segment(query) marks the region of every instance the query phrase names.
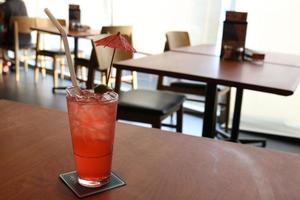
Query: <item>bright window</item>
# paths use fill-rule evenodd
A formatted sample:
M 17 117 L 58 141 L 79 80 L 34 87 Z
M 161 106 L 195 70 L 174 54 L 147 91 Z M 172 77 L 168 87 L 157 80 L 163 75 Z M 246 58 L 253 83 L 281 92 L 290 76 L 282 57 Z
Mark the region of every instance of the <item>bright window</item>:
M 300 1 L 296 0 L 263 0 L 236 0 L 236 11 L 248 11 L 248 26 L 246 44 L 247 47 L 258 50 L 283 53 L 296 54 L 300 55 L 300 28 L 299 24 L 300 12 Z M 300 90 L 298 89 L 293 96 L 286 97 L 250 91 L 246 91 L 244 97 L 242 115 L 242 128 L 267 132 L 286 135 L 294 137 L 300 137 Z

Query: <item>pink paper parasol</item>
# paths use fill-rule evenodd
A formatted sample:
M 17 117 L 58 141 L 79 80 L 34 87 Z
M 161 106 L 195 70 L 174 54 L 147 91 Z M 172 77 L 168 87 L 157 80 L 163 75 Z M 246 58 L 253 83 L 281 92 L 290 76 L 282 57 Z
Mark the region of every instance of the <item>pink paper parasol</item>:
M 123 49 L 130 52 L 136 52 L 136 51 L 131 45 L 125 37 L 118 32 L 117 34 L 106 37 L 95 41 L 95 45 L 98 46 L 102 46 L 107 47 L 114 48 L 113 54 L 112 57 L 111 62 L 108 73 L 106 81 L 106 85 L 108 84 L 111 72 L 112 65 L 115 53 L 115 51 L 118 47 L 118 49 Z

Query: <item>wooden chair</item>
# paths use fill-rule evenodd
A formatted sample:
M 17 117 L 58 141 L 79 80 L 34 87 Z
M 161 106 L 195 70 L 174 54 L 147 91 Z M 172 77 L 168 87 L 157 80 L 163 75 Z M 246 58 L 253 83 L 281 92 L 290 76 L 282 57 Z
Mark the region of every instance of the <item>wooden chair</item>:
M 23 16 L 19 16 L 15 17 L 12 17 L 10 21 L 10 29 L 13 30 L 14 36 L 13 43 L 13 47 L 9 47 L 10 50 L 14 51 L 15 54 L 14 59 L 16 74 L 16 80 L 19 81 L 20 75 L 20 50 L 24 50 L 23 62 L 24 60 L 24 65 L 26 72 L 28 69 L 28 63 L 29 55 L 28 55 L 30 48 L 31 50 L 34 46 L 31 42 L 31 37 L 30 33 L 32 32 L 30 28 L 31 27 L 36 25 L 36 18 L 27 17 Z
M 102 46 L 100 46 L 96 47 L 92 41 L 93 45 L 94 50 L 95 48 L 98 64 L 98 69 L 101 73 L 102 81 L 104 83 L 106 82 L 107 70 L 108 70 L 110 65 L 113 52 L 113 49 Z M 122 49 L 116 49 L 113 62 L 115 62 L 128 59 L 132 59 L 133 57 L 133 53 L 131 52 L 126 51 Z M 137 88 L 137 76 L 135 72 L 135 77 L 132 81 L 132 88 L 135 89 Z M 124 82 L 128 83 L 128 78 L 123 76 L 122 77 L 122 82 Z M 115 77 L 111 76 L 109 84 L 112 85 Z M 108 33 L 107 35 L 103 35 L 96 37 L 95 38 L 101 39 L 100 38 L 108 36 Z M 130 38 L 126 35 L 123 35 L 128 39 Z
M 190 40 L 188 32 L 180 31 L 171 31 L 166 33 L 167 43 L 168 45 L 166 50 L 171 50 L 177 48 L 186 46 L 190 46 Z
M 203 97 L 205 96 L 206 84 L 202 82 L 196 82 L 192 81 L 180 80 L 173 81 L 168 85 L 164 85 L 164 76 L 159 76 L 157 87 L 157 89 L 162 90 L 168 90 L 182 93 L 195 95 Z M 227 132 L 228 128 L 229 118 L 230 94 L 230 88 L 228 87 L 218 86 L 218 93 L 220 109 L 220 113 L 219 122 L 221 123 L 225 123 L 225 128 Z M 190 46 L 190 41 L 188 32 L 180 31 L 172 31 L 166 33 L 165 51 L 171 50 L 177 48 L 186 46 Z M 187 98 L 187 100 L 195 101 L 204 102 L 203 100 L 198 100 Z
M 131 44 L 132 42 L 132 27 L 130 26 L 103 26 L 101 30 L 101 34 L 97 37 L 91 37 L 94 39 L 99 39 L 110 34 L 115 34 L 119 32 L 123 35 L 125 35 L 130 42 Z M 112 52 L 103 50 L 103 47 L 95 47 L 92 40 L 92 45 L 93 47 L 91 55 L 91 59 L 79 58 L 75 61 L 77 65 L 86 67 L 90 65 L 90 60 L 94 60 L 93 56 L 97 56 L 96 55 L 95 51 L 99 51 L 97 55 L 103 55 L 108 54 L 107 56 L 111 58 Z M 98 58 L 96 62 L 92 64 L 95 66 L 95 70 L 100 71 L 101 75 L 101 82 L 105 84 L 107 70 L 109 66 L 109 60 Z M 137 89 L 137 73 L 135 72 L 131 72 L 130 71 L 131 75 L 128 75 L 122 76 L 122 82 L 126 82 L 132 86 L 132 88 Z M 125 59 L 129 59 L 133 57 L 133 54 L 131 54 L 122 50 L 117 49 L 114 57 L 114 61 L 124 60 Z M 110 80 L 111 85 L 114 81 L 114 76 L 113 74 Z M 101 60 L 101 63 L 97 62 Z
M 61 69 L 60 68 L 61 78 L 65 77 L 64 76 L 65 66 L 64 59 L 65 61 L 65 52 L 63 48 L 62 41 L 61 37 L 59 42 L 61 43 L 57 44 L 58 48 L 52 49 L 45 49 L 41 46 L 43 46 L 42 41 L 41 42 L 42 36 L 41 34 L 38 30 L 37 35 L 36 47 L 35 68 L 35 81 L 38 81 L 39 73 L 39 68 L 43 68 L 42 69 L 42 72 L 45 77 L 46 70 L 45 66 L 44 57 L 48 57 L 52 58 L 53 62 L 52 68 L 53 72 L 53 88 L 56 88 L 58 85 L 58 74 L 59 76 L 58 69 L 60 63 Z M 43 18 L 37 18 L 37 26 L 40 27 L 51 27 L 55 28 L 51 21 L 49 19 Z M 66 26 L 66 21 L 63 19 L 58 19 L 59 23 L 63 26 Z M 40 67 L 39 66 L 40 57 L 42 57 L 42 62 Z
M 117 118 L 120 119 L 151 124 L 155 128 L 161 128 L 162 125 L 165 125 L 171 127 L 175 127 L 177 132 L 182 132 L 182 107 L 185 97 L 184 95 L 177 94 L 172 92 L 160 91 L 153 91 L 137 89 L 134 89 L 129 91 L 120 93 L 119 96 L 118 113 Z M 106 71 L 110 65 L 111 59 L 113 53 L 113 49 L 111 48 L 100 46 L 96 47 L 94 46 L 97 59 L 101 70 Z M 125 59 L 129 59 L 133 57 L 133 53 L 118 49 L 115 53 L 115 57 L 114 61 L 120 61 Z M 176 112 L 177 114 L 177 120 L 176 125 L 162 124 L 162 119 L 163 120 Z
M 103 26 L 101 30 L 101 34 L 117 34 L 119 31 L 122 35 L 126 35 L 131 44 L 132 44 L 132 30 L 133 30 L 132 26 Z M 122 82 L 127 82 L 125 83 L 131 84 L 133 89 L 137 89 L 138 85 L 137 80 L 137 72 L 133 71 L 132 71 L 130 75 L 122 76 Z M 123 53 L 119 50 L 116 52 L 115 61 L 122 60 L 123 60 L 126 58 L 130 58 L 124 51 Z M 114 77 L 113 76 L 112 79 L 112 83 L 114 79 Z M 102 68 L 101 65 L 100 68 Z
M 4 60 L 0 59 L 0 76 L 3 72 L 3 61 Z

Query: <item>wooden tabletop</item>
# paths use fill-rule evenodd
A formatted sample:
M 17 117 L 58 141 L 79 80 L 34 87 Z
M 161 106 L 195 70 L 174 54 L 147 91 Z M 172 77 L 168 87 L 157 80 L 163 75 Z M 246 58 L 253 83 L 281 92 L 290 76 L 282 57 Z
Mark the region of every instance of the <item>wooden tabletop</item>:
M 147 128 L 139 127 L 117 123 L 113 162 L 113 170 L 125 180 L 128 185 L 100 194 L 85 199 L 113 200 L 118 199 L 170 199 L 174 200 L 181 199 L 242 199 L 246 200 L 261 199 L 298 199 L 300 195 L 299 187 L 300 183 L 300 155 L 279 152 L 243 145 L 190 136 Z M 72 150 L 67 117 L 67 113 L 8 101 L 0 100 L 0 132 L 1 136 L 0 145 L 0 187 L 1 199 L 65 199 L 77 199 L 75 195 L 59 180 L 58 175 L 63 172 L 74 170 Z
M 259 52 L 265 53 L 265 57 L 264 62 L 267 63 L 283 65 L 298 67 L 300 68 L 300 55 L 290 54 L 275 52 L 267 52 L 261 51 Z M 204 44 L 203 45 L 199 45 L 184 47 L 173 49 L 172 51 L 184 53 L 194 54 L 198 54 L 212 56 L 220 56 L 221 49 L 221 45 Z
M 172 49 L 172 51 L 184 53 L 197 54 L 205 55 L 210 56 L 220 56 L 221 49 L 221 45 L 205 44 L 201 44 L 203 45 L 198 45 L 192 46 L 182 47 L 174 49 Z
M 265 62 L 270 63 L 279 64 L 296 67 L 300 68 L 300 55 L 290 54 L 279 53 L 273 52 L 265 52 L 266 56 L 265 57 Z
M 100 30 L 88 29 L 84 31 L 71 31 L 67 28 L 65 28 L 65 30 L 68 36 L 73 37 L 86 37 L 98 35 L 100 34 Z M 39 31 L 47 33 L 59 35 L 60 34 L 58 30 L 54 27 L 31 27 L 32 30 Z
M 257 64 L 249 62 L 234 61 L 228 60 L 222 60 L 218 57 L 169 51 L 162 54 L 145 57 L 138 59 L 132 59 L 114 63 L 114 67 L 121 69 L 133 70 L 148 73 L 157 74 L 192 80 L 208 82 L 214 82 L 218 84 L 231 86 L 277 94 L 282 95 L 291 95 L 296 89 L 300 80 L 300 69 L 298 68 L 265 63 L 263 64 Z

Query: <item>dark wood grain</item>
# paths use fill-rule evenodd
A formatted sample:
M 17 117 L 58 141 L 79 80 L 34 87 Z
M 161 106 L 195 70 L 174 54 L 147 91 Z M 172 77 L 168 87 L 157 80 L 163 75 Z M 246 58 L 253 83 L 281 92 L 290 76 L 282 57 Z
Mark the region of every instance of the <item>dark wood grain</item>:
M 65 30 L 68 36 L 73 37 L 81 38 L 85 38 L 91 36 L 99 35 L 100 34 L 100 30 L 88 29 L 84 31 L 71 31 L 67 29 L 69 28 L 65 28 Z M 31 30 L 38 31 L 42 32 L 56 35 L 60 35 L 59 31 L 54 27 L 31 27 Z
M 208 82 L 235 87 L 241 87 L 241 88 L 283 95 L 292 95 L 296 89 L 300 80 L 300 69 L 272 64 L 264 63 L 266 64 L 257 64 L 249 62 L 245 62 L 229 60 L 222 60 L 217 57 L 197 54 L 197 55 L 187 53 L 175 52 L 167 52 L 162 54 L 150 56 L 138 59 L 132 59 L 115 63 L 114 66 L 118 69 L 123 69 L 168 76 L 192 80 Z
M 300 68 L 300 55 L 290 54 L 279 53 L 273 52 L 265 52 L 266 56 L 265 57 L 265 62 L 270 63 L 285 65 L 289 66 L 296 67 Z
M 220 56 L 221 49 L 221 45 L 207 44 L 201 44 L 203 45 L 199 45 L 184 47 L 173 49 L 172 50 L 172 51 L 184 53 L 194 54 L 198 54 L 210 56 Z
M 270 52 L 258 51 L 265 54 L 265 58 L 263 62 L 273 64 L 284 65 L 294 67 L 299 67 L 300 69 L 300 55 L 275 52 Z M 221 46 L 219 45 L 207 44 L 203 44 L 205 45 L 198 45 L 174 49 L 171 51 L 179 52 L 183 53 L 196 54 L 211 56 L 220 56 Z
M 113 163 L 113 170 L 126 180 L 127 185 L 120 188 L 87 198 L 86 199 L 112 200 L 117 199 L 174 199 L 242 199 L 246 200 L 261 199 L 298 199 L 300 195 L 299 187 L 300 183 L 300 157 L 296 155 L 208 139 L 181 135 L 158 130 L 117 123 Z M 66 113 L 8 101 L 0 100 L 0 113 L 2 117 L 0 121 L 0 132 L 1 136 L 0 143 L 0 187 L 1 199 L 7 199 L 11 200 L 18 199 L 77 199 L 73 193 L 58 179 L 58 174 L 74 169 L 67 117 Z

